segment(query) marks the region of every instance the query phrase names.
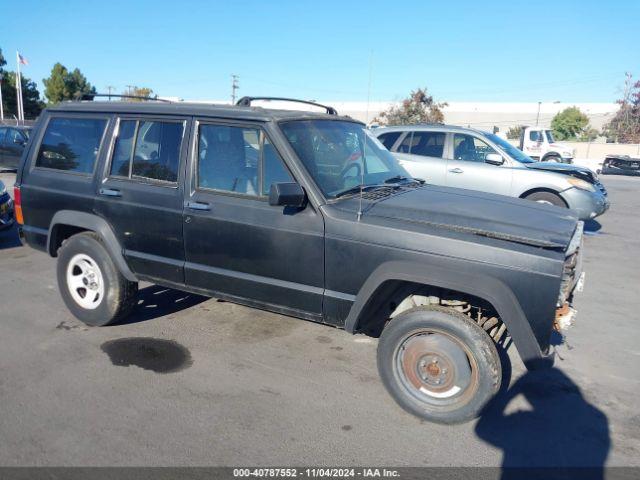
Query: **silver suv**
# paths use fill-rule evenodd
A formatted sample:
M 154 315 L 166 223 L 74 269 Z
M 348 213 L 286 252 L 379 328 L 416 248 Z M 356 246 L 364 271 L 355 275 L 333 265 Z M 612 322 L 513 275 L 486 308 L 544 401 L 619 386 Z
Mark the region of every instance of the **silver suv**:
M 429 124 L 378 128 L 372 132 L 395 155 L 402 165 L 412 176 L 423 179 L 432 184 L 482 191 L 523 198 L 539 202 L 574 209 L 581 219 L 592 219 L 605 212 L 609 207 L 606 189 L 599 181 L 596 174 L 587 168 L 553 162 L 536 162 L 507 141 L 491 133 L 473 129 L 454 126 Z

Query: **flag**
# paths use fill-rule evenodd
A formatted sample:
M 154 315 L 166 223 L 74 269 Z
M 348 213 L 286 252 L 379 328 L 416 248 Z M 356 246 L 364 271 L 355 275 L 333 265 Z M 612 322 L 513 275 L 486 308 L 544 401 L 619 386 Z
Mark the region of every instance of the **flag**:
M 20 54 L 18 52 L 18 57 L 19 63 L 25 65 L 29 65 L 29 63 L 27 59 Z

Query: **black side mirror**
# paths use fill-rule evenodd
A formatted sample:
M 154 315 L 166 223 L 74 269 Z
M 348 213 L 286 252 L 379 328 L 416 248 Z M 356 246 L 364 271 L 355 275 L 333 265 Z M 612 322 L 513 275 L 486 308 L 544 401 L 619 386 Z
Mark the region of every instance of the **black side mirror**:
M 273 206 L 304 207 L 307 199 L 303 189 L 299 184 L 291 182 L 285 183 L 274 183 L 270 185 L 269 204 Z

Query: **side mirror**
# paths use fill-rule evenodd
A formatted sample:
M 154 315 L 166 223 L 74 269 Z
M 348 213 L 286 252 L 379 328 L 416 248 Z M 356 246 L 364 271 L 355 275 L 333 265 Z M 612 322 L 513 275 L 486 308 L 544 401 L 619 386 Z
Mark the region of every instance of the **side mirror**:
M 500 165 L 504 164 L 504 158 L 500 155 L 496 153 L 487 153 L 485 157 L 485 163 L 487 163 L 493 165 Z
M 291 182 L 285 183 L 274 183 L 270 185 L 269 204 L 273 206 L 301 207 L 305 205 L 307 198 L 303 189 L 299 184 Z
M 19 145 L 23 146 L 27 143 L 25 141 L 18 138 L 14 138 L 14 143 Z

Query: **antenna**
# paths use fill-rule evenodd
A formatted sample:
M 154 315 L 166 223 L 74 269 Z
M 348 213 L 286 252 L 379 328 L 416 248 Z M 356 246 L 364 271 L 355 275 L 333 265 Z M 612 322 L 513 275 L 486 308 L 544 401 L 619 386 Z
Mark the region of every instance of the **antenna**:
M 360 186 L 359 207 L 357 215 L 357 221 L 360 221 L 362 214 L 363 191 L 364 187 L 364 178 L 366 166 L 366 153 L 367 135 L 368 135 L 366 130 L 368 122 L 369 108 L 371 88 L 372 68 L 372 63 L 373 51 L 370 51 L 369 62 L 369 73 L 367 95 L 367 101 L 365 122 L 365 126 L 363 130 L 363 139 L 364 141 L 362 151 L 362 160 L 361 177 Z

